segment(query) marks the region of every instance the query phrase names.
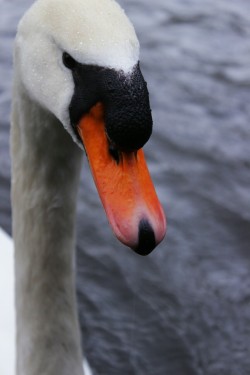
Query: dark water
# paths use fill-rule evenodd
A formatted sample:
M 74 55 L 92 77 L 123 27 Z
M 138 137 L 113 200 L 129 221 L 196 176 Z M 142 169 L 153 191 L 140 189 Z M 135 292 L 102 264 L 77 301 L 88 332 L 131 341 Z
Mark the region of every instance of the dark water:
M 245 0 L 230 1 L 224 0 L 154 0 L 120 1 L 135 25 L 141 44 L 141 65 L 149 87 L 154 118 L 154 134 L 145 149 L 150 169 L 168 218 L 168 237 L 148 258 L 141 258 L 125 248 L 114 239 L 107 223 L 85 162 L 82 175 L 78 206 L 78 285 L 79 309 L 85 349 L 95 375 L 250 375 L 250 115 L 250 3 Z M 0 225 L 10 232 L 10 208 L 9 197 L 10 163 L 8 153 L 11 65 L 11 52 L 16 23 L 31 1 L 1 0 L 0 23 Z

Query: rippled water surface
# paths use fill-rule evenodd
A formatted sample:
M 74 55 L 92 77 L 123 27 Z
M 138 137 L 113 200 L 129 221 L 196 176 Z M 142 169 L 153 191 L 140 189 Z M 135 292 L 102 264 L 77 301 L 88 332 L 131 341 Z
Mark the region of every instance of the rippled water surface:
M 145 149 L 151 172 L 168 218 L 168 234 L 166 240 L 147 258 L 140 257 L 125 248 L 114 239 L 99 201 L 85 159 L 78 199 L 78 230 L 77 239 L 78 273 L 77 285 L 80 317 L 85 349 L 95 374 L 102 375 L 248 375 L 250 371 L 250 169 L 250 3 L 245 0 L 230 1 L 224 0 L 154 0 L 122 0 L 121 4 L 134 23 L 141 43 L 141 66 L 149 87 L 154 120 L 154 134 Z M 32 1 L 0 0 L 0 225 L 11 232 L 11 220 L 9 193 L 10 183 L 9 126 L 12 48 L 17 21 Z

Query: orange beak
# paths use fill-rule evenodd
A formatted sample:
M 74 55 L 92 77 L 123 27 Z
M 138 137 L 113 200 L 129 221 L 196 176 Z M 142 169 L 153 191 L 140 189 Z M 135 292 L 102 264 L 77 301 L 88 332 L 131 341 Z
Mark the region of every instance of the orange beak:
M 94 180 L 109 221 L 114 233 L 120 241 L 142 255 L 146 255 L 154 249 L 156 245 L 160 243 L 164 237 L 166 232 L 166 221 L 164 213 L 155 191 L 145 160 L 142 148 L 136 152 L 119 152 L 119 160 L 115 160 L 110 151 L 110 145 L 105 131 L 104 114 L 104 109 L 102 103 L 97 103 L 88 113 L 83 116 L 78 125 L 78 131 L 85 148 Z

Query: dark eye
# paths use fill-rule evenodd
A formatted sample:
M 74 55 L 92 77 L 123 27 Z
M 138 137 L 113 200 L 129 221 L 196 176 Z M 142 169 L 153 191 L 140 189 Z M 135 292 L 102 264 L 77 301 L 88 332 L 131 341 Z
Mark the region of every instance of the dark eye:
M 73 69 L 76 67 L 77 63 L 67 52 L 64 52 L 62 58 L 63 64 L 68 68 L 72 70 Z

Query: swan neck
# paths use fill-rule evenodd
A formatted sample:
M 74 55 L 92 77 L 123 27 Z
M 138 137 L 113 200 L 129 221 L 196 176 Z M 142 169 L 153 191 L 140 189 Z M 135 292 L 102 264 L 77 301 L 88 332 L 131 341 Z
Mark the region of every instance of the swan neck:
M 17 342 L 17 375 L 36 375 L 41 374 L 52 375 L 59 374 L 64 375 L 68 374 L 77 375 L 82 374 L 82 358 L 75 292 L 74 252 L 75 238 L 75 215 L 77 190 L 81 157 L 81 153 L 71 139 L 57 119 L 29 98 L 28 94 L 19 82 L 15 79 L 12 112 L 11 146 L 12 160 L 12 190 L 13 234 L 15 246 L 16 306 Z

